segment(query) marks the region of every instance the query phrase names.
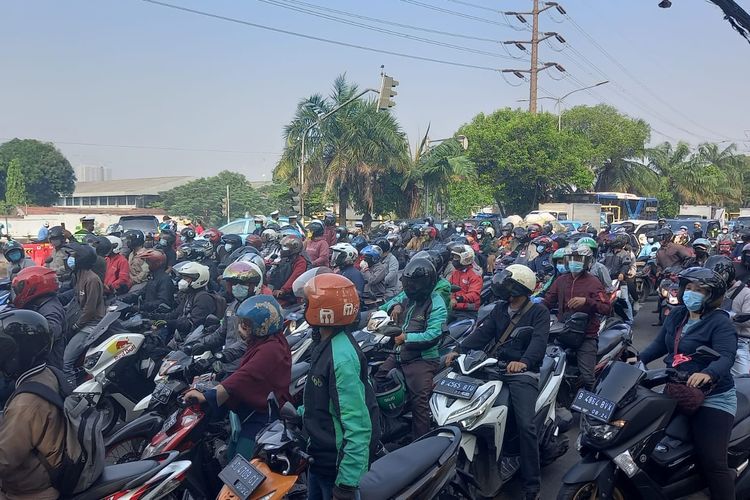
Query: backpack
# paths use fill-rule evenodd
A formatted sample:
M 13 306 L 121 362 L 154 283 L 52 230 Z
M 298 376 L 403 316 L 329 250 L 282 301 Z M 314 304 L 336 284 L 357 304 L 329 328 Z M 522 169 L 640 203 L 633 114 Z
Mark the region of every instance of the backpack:
M 200 293 L 205 293 L 209 294 L 214 301 L 215 305 L 215 311 L 213 314 L 220 319 L 224 317 L 226 312 L 227 306 L 227 302 L 225 298 L 218 293 L 205 290 Z
M 64 374 L 55 368 L 48 367 L 55 375 L 60 386 L 60 392 L 56 392 L 48 386 L 34 381 L 21 383 L 10 398 L 21 393 L 30 393 L 38 396 L 61 410 L 65 419 L 62 460 L 58 468 L 53 468 L 42 454 L 34 448 L 34 453 L 50 476 L 52 486 L 60 492 L 62 496 L 77 494 L 87 489 L 100 477 L 105 465 L 105 454 L 101 415 L 95 408 L 95 404 L 82 395 L 73 394 Z

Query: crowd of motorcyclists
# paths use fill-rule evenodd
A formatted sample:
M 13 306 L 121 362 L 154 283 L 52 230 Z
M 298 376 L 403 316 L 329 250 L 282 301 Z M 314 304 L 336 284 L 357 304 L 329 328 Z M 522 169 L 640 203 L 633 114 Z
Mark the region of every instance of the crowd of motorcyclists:
M 5 408 L 0 428 L 0 498 L 59 498 L 55 469 L 63 467 L 64 415 L 46 401 L 17 389 L 31 381 L 61 392 L 57 372 L 76 385 L 82 381 L 81 362 L 109 305 L 117 300 L 134 306 L 150 323 L 151 333 L 160 344 L 193 356 L 211 353 L 196 362 L 196 373 L 212 371 L 218 360 L 223 370 L 220 383 L 209 390 L 190 389 L 183 397 L 219 415 L 229 410 L 238 413 L 243 424 L 234 452 L 251 459 L 256 435 L 269 421 L 267 398 L 272 393 L 281 404 L 290 401 L 292 359 L 284 328 L 285 309 L 301 304 L 315 341 L 300 412 L 311 459 L 306 484 L 308 499 L 358 499 L 358 483 L 382 448 L 378 401 L 397 367 L 403 373 L 411 416 L 411 440 L 427 434 L 434 425 L 429 405 L 436 375 L 460 355 L 479 349 L 507 363 L 507 382 L 520 444 L 520 466 L 524 498 L 539 499 L 541 479 L 538 435 L 534 420 L 541 364 L 550 341 L 550 316 L 562 322 L 579 312 L 588 315 L 572 347 L 579 372 L 578 388 L 595 389 L 598 337 L 605 320 L 618 313 L 630 325 L 640 306 L 645 267 L 658 284 L 677 266 L 680 307 L 664 318 L 660 336 L 640 355 L 644 364 L 666 355 L 666 363 L 691 370 L 687 387 L 713 387 L 691 420 L 694 433 L 705 426 L 716 429 L 716 435 L 694 441 L 700 450 L 700 464 L 714 498 L 731 498 L 734 493 L 726 456 L 737 401 L 732 376 L 750 376 L 750 327 L 729 319 L 750 313 L 750 232 L 731 235 L 726 228 L 710 240 L 699 227 L 673 232 L 662 218 L 657 229 L 640 235 L 630 222 L 598 230 L 588 223 L 570 231 L 551 220 L 532 219 L 516 224 L 495 219 L 437 222 L 431 217 L 409 222 L 385 222 L 368 231 L 360 222 L 352 228 L 338 226 L 332 212 L 302 225 L 293 214 L 283 223 L 278 212 L 254 217 L 255 231 L 245 237 L 190 225 L 180 230 L 168 217 L 153 235 L 135 229 L 97 236 L 89 224 L 73 235 L 60 226 L 46 227 L 43 236 L 55 249 L 45 266 L 36 266 L 12 240 L 4 248 L 12 285 L 12 307 L 0 312 L 0 369 L 6 380 L 0 389 Z M 352 332 L 365 324 L 373 311 L 384 311 L 401 333 L 393 336 L 393 351 L 373 374 Z M 475 329 L 446 355 L 438 347 L 449 323 L 476 317 L 486 304 L 495 304 Z M 704 343 L 719 352 L 721 359 L 707 365 L 680 358 Z M 196 341 L 183 340 L 212 316 L 222 321 Z M 520 340 L 510 336 L 513 329 L 530 325 L 534 333 Z M 667 307 L 666 298 L 659 294 L 657 308 Z

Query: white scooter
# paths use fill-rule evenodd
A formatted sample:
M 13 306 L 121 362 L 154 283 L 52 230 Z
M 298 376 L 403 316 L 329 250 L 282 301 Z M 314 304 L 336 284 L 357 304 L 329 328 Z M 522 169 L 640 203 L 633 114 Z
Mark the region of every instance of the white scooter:
M 468 354 L 460 355 L 454 362 L 454 370 L 437 380 L 430 402 L 433 417 L 439 426 L 457 425 L 462 429 L 461 445 L 457 467 L 466 489 L 474 497 L 495 497 L 504 484 L 512 478 L 520 467 L 517 432 L 507 432 L 516 424 L 510 413 L 509 391 L 504 382 L 505 376 L 526 376 L 505 374 L 505 363 L 486 355 L 483 351 L 473 351 Z M 539 374 L 539 394 L 535 406 L 536 414 L 535 419 L 540 447 L 540 459 L 543 465 L 550 463 L 566 452 L 568 447 L 567 438 L 559 434 L 555 417 L 555 400 L 564 376 L 566 364 L 564 351 L 556 346 L 548 346 Z M 515 329 L 511 336 L 530 334 L 531 326 Z

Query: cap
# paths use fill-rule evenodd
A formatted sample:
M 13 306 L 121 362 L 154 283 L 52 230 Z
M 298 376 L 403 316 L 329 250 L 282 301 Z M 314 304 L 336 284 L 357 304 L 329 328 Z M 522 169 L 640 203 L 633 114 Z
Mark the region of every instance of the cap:
M 297 219 L 297 215 L 292 214 L 288 216 L 288 219 Z
M 275 210 L 269 214 L 272 216 L 276 216 L 279 215 L 279 210 Z
M 683 225 L 684 226 L 680 226 L 680 230 L 687 230 L 688 228 L 687 226 Z
M 80 221 L 93 221 L 95 220 L 94 216 L 88 215 L 86 215 L 82 217 L 81 216 Z

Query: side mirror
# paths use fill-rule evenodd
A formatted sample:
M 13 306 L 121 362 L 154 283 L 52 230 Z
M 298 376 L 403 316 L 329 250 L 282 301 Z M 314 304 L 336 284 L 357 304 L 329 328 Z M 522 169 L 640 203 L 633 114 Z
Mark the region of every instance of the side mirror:
M 712 360 L 716 360 L 720 358 L 720 354 L 716 351 L 706 346 L 699 346 L 696 351 L 696 355 L 703 357 L 709 358 Z
M 280 415 L 283 420 L 287 421 L 294 422 L 298 421 L 300 417 L 295 408 L 290 402 L 286 402 L 280 409 Z

